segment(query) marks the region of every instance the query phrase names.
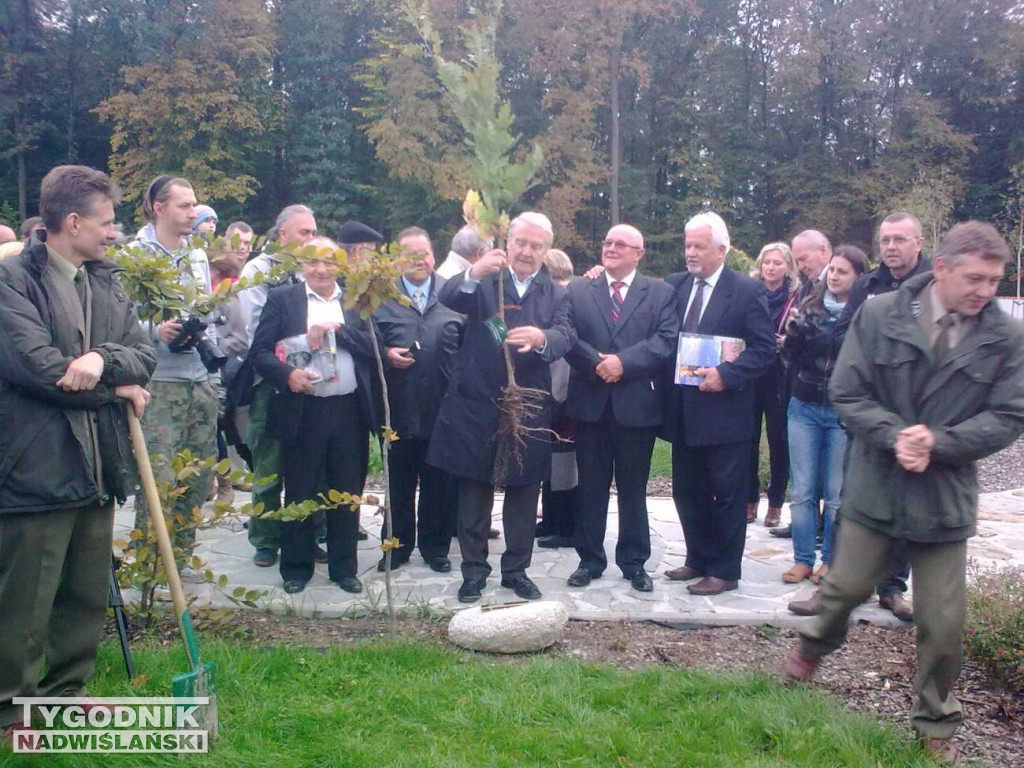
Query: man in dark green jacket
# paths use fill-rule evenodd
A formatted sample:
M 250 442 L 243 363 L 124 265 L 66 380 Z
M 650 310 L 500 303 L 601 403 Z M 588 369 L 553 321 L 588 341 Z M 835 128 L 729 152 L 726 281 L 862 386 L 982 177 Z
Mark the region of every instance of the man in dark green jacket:
M 1005 242 L 991 225 L 967 221 L 949 231 L 934 257 L 934 272 L 909 279 L 898 291 L 868 301 L 853 320 L 831 379 L 831 399 L 853 438 L 842 498 L 843 519 L 834 565 L 822 588 L 822 611 L 788 661 L 786 672 L 796 679 L 809 680 L 823 656 L 837 649 L 845 640 L 850 613 L 870 596 L 874 583 L 885 573 L 893 543 L 906 539 L 913 572 L 919 667 L 915 685 L 918 696 L 910 718 L 927 751 L 940 761 L 953 762 L 958 757 L 951 739 L 963 716 L 952 690 L 960 672 L 965 611 L 966 542 L 976 531 L 978 488 L 974 462 L 1012 444 L 1024 431 L 1024 328 L 991 301 L 1010 255 Z
M 116 235 L 113 206 L 120 192 L 106 174 L 79 165 L 53 168 L 42 181 L 40 208 L 47 233 L 34 235 L 23 253 L 0 262 L 0 656 L 0 727 L 9 741 L 22 712 L 11 704 L 14 696 L 78 696 L 93 670 L 96 649 L 101 639 L 107 598 L 115 498 L 123 502 L 137 487 L 124 406 L 128 401 L 140 417 L 149 397 L 144 387 L 156 364 L 155 352 L 139 325 L 134 308 L 115 280 L 115 268 L 101 257 Z M 45 652 L 47 673 L 39 680 Z

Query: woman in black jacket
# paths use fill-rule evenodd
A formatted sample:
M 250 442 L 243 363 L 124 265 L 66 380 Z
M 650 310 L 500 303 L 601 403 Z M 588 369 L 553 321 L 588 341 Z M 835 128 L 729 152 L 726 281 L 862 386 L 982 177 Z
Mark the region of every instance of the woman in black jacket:
M 773 364 L 755 385 L 755 428 L 750 466 L 750 483 L 747 510 L 747 522 L 751 523 L 757 520 L 757 508 L 760 496 L 759 460 L 762 419 L 766 427 L 770 460 L 770 478 L 767 490 L 769 506 L 764 525 L 769 528 L 778 526 L 789 474 L 789 462 L 786 409 L 788 400 L 784 360 L 778 354 Z M 777 347 L 781 347 L 789 312 L 795 301 L 796 291 L 800 284 L 799 275 L 792 252 L 786 243 L 774 242 L 762 248 L 755 265 L 756 276 L 764 283 L 768 293 L 768 305 L 776 336 Z
M 788 435 L 791 466 L 791 507 L 794 566 L 781 576 L 785 583 L 797 583 L 808 577 L 817 583 L 827 572 L 831 557 L 832 528 L 839 504 L 842 481 L 846 435 L 828 395 L 829 381 L 842 341 L 837 325 L 855 279 L 869 269 L 868 259 L 862 250 L 850 245 L 840 245 L 834 250 L 825 280 L 804 303 L 789 324 L 783 346 L 783 353 L 792 369 L 792 389 L 788 409 Z M 824 499 L 824 529 L 821 567 L 815 572 L 815 538 L 817 531 L 817 498 Z

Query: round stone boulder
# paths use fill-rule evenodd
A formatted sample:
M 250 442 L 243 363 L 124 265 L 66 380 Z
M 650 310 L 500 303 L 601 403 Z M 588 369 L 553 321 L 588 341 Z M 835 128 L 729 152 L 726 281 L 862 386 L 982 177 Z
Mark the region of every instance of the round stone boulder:
M 460 611 L 451 619 L 448 629 L 448 637 L 454 644 L 471 650 L 498 653 L 518 653 L 536 651 L 546 648 L 556 641 L 568 621 L 568 613 L 564 605 L 555 601 L 540 601 L 506 607 L 476 607 Z

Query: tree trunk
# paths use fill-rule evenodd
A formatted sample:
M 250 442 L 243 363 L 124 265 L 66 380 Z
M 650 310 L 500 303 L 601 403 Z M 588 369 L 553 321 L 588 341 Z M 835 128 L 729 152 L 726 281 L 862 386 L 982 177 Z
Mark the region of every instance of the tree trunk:
M 377 366 L 377 372 L 381 383 L 385 422 L 385 436 L 381 442 L 384 495 L 384 510 L 385 528 L 389 538 L 394 538 L 392 522 L 392 502 L 390 494 L 389 449 L 391 430 L 391 418 L 388 389 L 383 363 L 378 344 L 374 319 L 370 317 L 368 321 L 372 345 Z M 389 619 L 393 622 L 395 618 L 391 578 L 392 549 L 388 548 L 384 551 L 385 567 L 385 583 L 386 599 Z
M 28 217 L 27 212 L 27 201 L 26 197 L 27 183 L 24 150 L 19 146 L 16 152 L 18 197 L 19 215 L 22 222 Z M 20 135 L 20 121 L 16 121 L 15 135 Z
M 620 58 L 620 46 L 617 42 L 612 49 L 610 61 L 610 87 L 609 91 L 610 121 L 610 217 L 612 226 L 618 224 L 620 219 L 619 202 L 620 141 L 619 108 L 619 80 Z

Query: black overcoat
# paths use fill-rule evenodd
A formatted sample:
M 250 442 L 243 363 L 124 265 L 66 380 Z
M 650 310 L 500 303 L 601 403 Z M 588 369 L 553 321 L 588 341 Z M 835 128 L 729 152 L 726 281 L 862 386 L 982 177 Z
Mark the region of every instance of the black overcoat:
M 521 466 L 513 464 L 501 477 L 495 477 L 495 458 L 498 450 L 499 400 L 507 379 L 503 354 L 483 323 L 498 313 L 497 274 L 484 276 L 474 293 L 464 293 L 465 278 L 465 273 L 448 281 L 439 294 L 442 303 L 467 317 L 464 342 L 456 358 L 451 382 L 436 420 L 427 459 L 429 463 L 459 477 L 508 486 L 532 484 L 549 478 L 553 437 L 547 433 L 535 433 L 527 438 Z M 542 408 L 528 423 L 528 427 L 549 430 L 552 423 L 550 363 L 564 356 L 575 342 L 576 336 L 568 318 L 569 309 L 566 289 L 552 281 L 546 267 L 541 267 L 521 300 L 517 293 L 509 272 L 505 272 L 504 289 L 505 320 L 508 327 L 535 326 L 544 330 L 547 341 L 545 351 L 513 352 L 516 381 L 520 386 L 544 391 Z

